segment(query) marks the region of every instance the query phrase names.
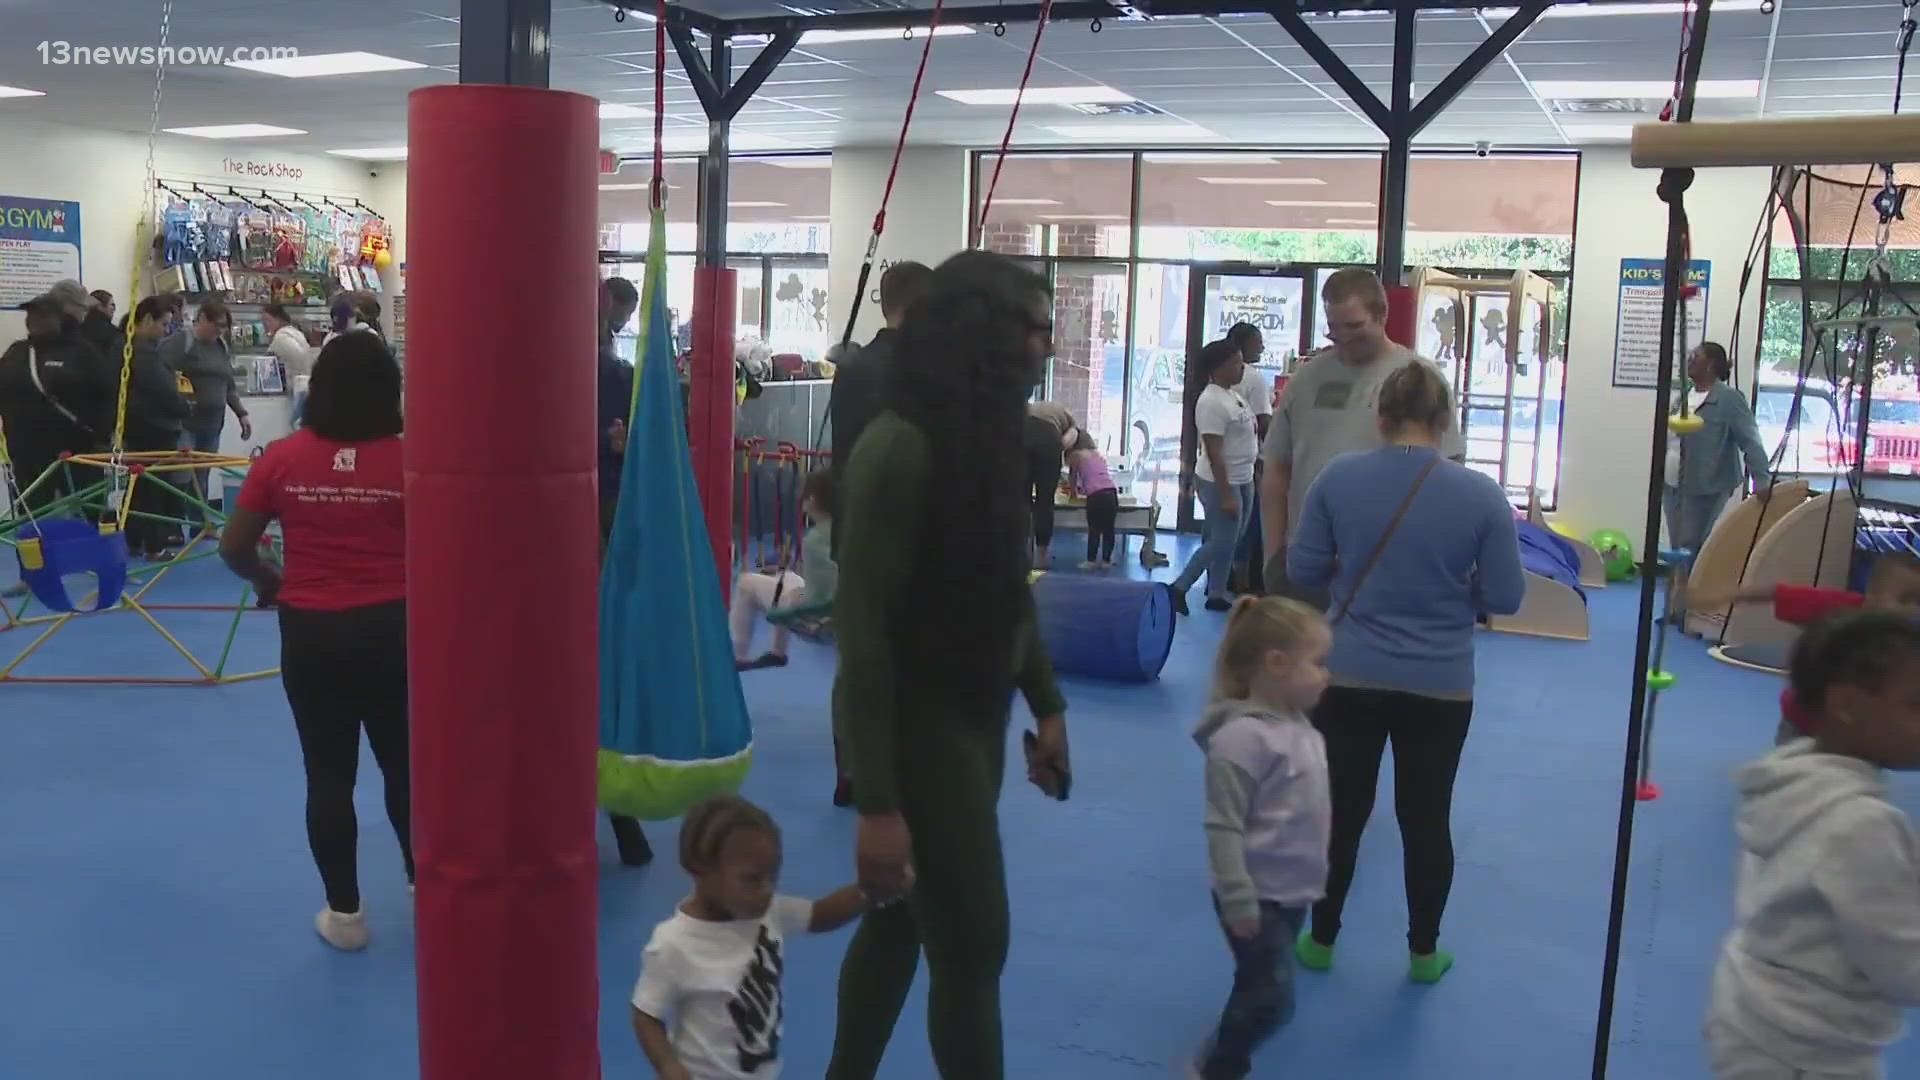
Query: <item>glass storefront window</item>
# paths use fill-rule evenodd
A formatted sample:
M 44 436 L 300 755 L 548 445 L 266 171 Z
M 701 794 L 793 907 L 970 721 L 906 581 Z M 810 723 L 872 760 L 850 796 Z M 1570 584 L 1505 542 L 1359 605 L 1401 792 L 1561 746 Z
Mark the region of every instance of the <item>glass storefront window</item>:
M 832 328 L 834 317 L 829 300 L 829 273 L 825 261 L 775 258 L 767 262 L 770 276 L 767 344 L 775 354 L 796 354 L 809 363 L 824 359 L 829 348 L 838 341 Z
M 1133 494 L 1142 504 L 1151 499 L 1157 504 L 1156 526 L 1169 529 L 1175 526 L 1179 488 L 1182 409 L 1187 353 L 1190 268 L 1179 263 L 1142 263 L 1138 265 L 1133 303 L 1134 349 L 1128 369 L 1129 398 L 1126 419 Z
M 1411 265 L 1471 269 L 1527 269 L 1539 272 L 1571 270 L 1579 159 L 1563 154 L 1477 156 L 1462 153 L 1415 156 L 1409 164 L 1407 261 Z
M 1054 306 L 1054 352 L 1046 388 L 1046 398 L 1067 406 L 1111 462 L 1121 451 L 1125 389 L 1125 334 L 1127 273 L 1124 265 L 1061 262 L 1055 268 L 1053 284 Z
M 1005 158 L 978 247 L 1007 255 L 1049 255 L 1070 258 L 1127 257 L 1130 244 L 1132 158 L 1130 154 L 1012 153 Z M 984 195 L 992 181 L 998 154 L 982 153 L 974 156 L 973 219 L 977 225 Z
M 827 253 L 830 249 L 830 154 L 781 157 L 732 159 L 728 174 L 728 205 L 727 248 L 730 253 Z
M 1269 153 L 1148 153 L 1141 162 L 1140 255 L 1145 258 L 1292 263 L 1366 264 L 1375 260 L 1380 168 L 1378 155 L 1284 155 Z

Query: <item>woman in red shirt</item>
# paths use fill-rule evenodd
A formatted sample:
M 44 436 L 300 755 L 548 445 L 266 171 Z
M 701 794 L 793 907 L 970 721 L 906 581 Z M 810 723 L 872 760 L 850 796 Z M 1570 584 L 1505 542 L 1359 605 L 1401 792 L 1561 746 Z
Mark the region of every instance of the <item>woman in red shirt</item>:
M 409 881 L 414 877 L 410 838 L 401 394 L 401 373 L 386 344 L 375 334 L 347 334 L 327 343 L 313 367 L 302 429 L 270 445 L 249 470 L 220 542 L 225 563 L 279 609 L 283 681 L 304 757 L 307 786 L 306 820 L 309 840 L 328 902 L 316 918 L 316 930 L 327 943 L 344 951 L 364 948 L 369 937 L 360 903 L 356 859 L 357 822 L 353 801 L 362 726 L 384 778 L 387 813 L 398 838 Z M 284 568 L 261 558 L 260 541 L 274 518 L 281 523 Z

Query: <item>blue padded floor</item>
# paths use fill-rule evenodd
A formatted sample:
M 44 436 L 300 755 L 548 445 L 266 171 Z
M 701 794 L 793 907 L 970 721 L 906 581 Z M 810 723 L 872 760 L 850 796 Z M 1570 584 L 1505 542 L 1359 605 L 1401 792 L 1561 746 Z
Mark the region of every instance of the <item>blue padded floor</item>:
M 411 913 L 375 784 L 362 783 L 362 876 L 375 942 L 364 956 L 332 954 L 309 929 L 320 898 L 303 837 L 298 751 L 277 682 L 209 689 L 0 687 L 0 994 L 0 1039 L 7 1078 L 139 1077 L 143 1080 L 293 1080 L 416 1075 Z M 1588 1075 L 1605 930 L 1632 644 L 1633 588 L 1617 586 L 1594 596 L 1595 641 L 1582 644 L 1482 635 L 1479 704 L 1455 812 L 1460 867 L 1445 937 L 1461 964 L 1442 986 L 1419 990 L 1406 984 L 1398 847 L 1387 797 L 1368 836 L 1335 974 L 1301 977 L 1299 1017 L 1257 1061 L 1256 1077 L 1572 1078 Z M 1002 811 L 1016 927 L 1004 998 L 1010 1077 L 1062 1080 L 1169 1077 L 1206 1033 L 1227 988 L 1229 961 L 1208 907 L 1200 827 L 1199 753 L 1189 739 L 1221 617 L 1202 613 L 1183 626 L 1164 681 L 1144 688 L 1068 683 L 1077 782 L 1073 803 L 1056 806 L 1011 778 Z M 1696 642 L 1671 649 L 1682 682 L 1665 700 L 1656 747 L 1665 797 L 1640 811 L 1612 1076 L 1683 1080 L 1704 1075 L 1697 1033 L 1710 961 L 1729 914 L 1733 857 L 1727 772 L 1770 740 L 1775 683 L 1710 661 Z M 852 817 L 828 805 L 832 762 L 825 715 L 831 655 L 803 644 L 790 668 L 745 677 L 760 742 L 748 790 L 786 829 L 786 890 L 817 894 L 849 878 Z M 663 863 L 642 871 L 620 869 L 603 831 L 601 901 L 602 1031 L 607 1077 L 648 1076 L 627 1027 L 625 999 L 646 934 L 685 891 L 670 825 L 648 827 Z M 798 943 L 788 968 L 787 1076 L 820 1076 L 829 1047 L 841 934 Z M 75 622 L 35 665 L 40 670 L 171 670 L 146 626 L 119 614 Z M 933 1077 L 916 993 L 883 1075 L 889 1080 Z M 169 584 L 181 597 L 231 603 L 238 590 L 212 566 Z M 248 616 L 237 652 L 264 667 L 276 652 L 271 616 Z M 197 650 L 225 625 L 198 615 L 180 619 Z M 25 642 L 18 629 L 0 633 L 0 664 Z M 1893 1075 L 1920 1071 L 1920 1054 L 1901 1048 Z

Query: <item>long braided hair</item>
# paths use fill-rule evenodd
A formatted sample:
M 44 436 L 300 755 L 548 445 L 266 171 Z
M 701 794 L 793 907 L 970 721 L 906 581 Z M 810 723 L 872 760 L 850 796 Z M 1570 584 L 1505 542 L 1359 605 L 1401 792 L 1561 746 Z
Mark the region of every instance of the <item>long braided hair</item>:
M 920 554 L 909 588 L 915 610 L 901 621 L 911 629 L 902 646 L 919 675 L 947 696 L 1003 708 L 1011 690 L 1029 564 L 1025 544 L 1030 525 L 1023 437 L 1027 398 L 1038 380 L 1040 360 L 1030 342 L 1045 327 L 1046 280 L 1001 255 L 968 250 L 943 261 L 907 312 L 883 395 L 887 406 L 923 432 L 931 446 L 933 470 L 924 513 L 900 538 Z

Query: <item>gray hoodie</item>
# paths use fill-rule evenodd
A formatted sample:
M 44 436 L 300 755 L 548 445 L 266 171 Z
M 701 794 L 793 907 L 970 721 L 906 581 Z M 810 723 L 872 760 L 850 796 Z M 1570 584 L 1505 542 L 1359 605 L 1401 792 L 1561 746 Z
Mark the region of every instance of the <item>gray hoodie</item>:
M 1205 825 L 1213 890 L 1225 918 L 1255 918 L 1263 901 L 1301 908 L 1323 897 L 1327 878 L 1331 815 L 1327 759 L 1323 739 L 1303 715 L 1277 712 L 1249 700 L 1219 699 L 1208 708 L 1193 735 L 1207 755 Z
M 246 411 L 238 390 L 231 353 L 224 338 L 209 342 L 201 341 L 190 327 L 165 338 L 160 345 L 160 356 L 172 370 L 187 377 L 193 389 L 193 409 L 187 428 L 194 431 L 217 432 L 223 428 L 225 413 L 230 407 L 236 416 L 244 416 Z
M 1920 852 L 1908 818 L 1889 800 L 1882 770 L 1860 759 L 1820 752 L 1811 739 L 1784 745 L 1736 774 L 1741 801 L 1736 827 L 1743 851 L 1736 896 L 1736 926 L 1724 945 L 1714 979 L 1710 1022 L 1723 1023 L 1772 1058 L 1810 1074 L 1873 1074 L 1882 1050 L 1903 1032 L 1903 1007 L 1920 1003 Z

